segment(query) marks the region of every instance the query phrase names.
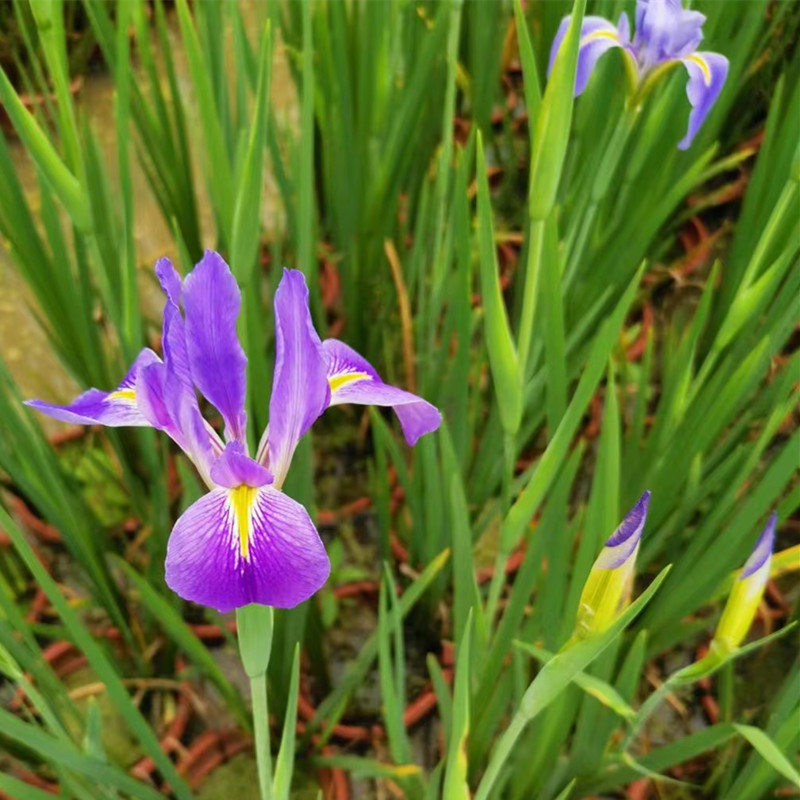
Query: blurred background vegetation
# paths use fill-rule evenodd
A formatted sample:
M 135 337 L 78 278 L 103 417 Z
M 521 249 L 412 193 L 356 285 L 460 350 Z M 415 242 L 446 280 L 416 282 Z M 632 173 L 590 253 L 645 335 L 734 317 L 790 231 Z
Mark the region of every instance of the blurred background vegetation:
M 707 18 L 704 45 L 732 62 L 726 87 L 690 151 L 676 150 L 688 117 L 684 73 L 676 70 L 650 97 L 625 138 L 617 130 L 625 99 L 622 61 L 609 53 L 575 108 L 556 204 L 543 223 L 540 268 L 532 269 L 531 172 L 550 43 L 571 2 L 193 2 L 14 1 L 0 4 L 0 499 L 0 797 L 256 797 L 246 693 L 228 619 L 178 600 L 163 584 L 164 552 L 172 521 L 204 490 L 187 461 L 150 430 L 74 430 L 31 415 L 20 401 L 32 395 L 63 403 L 88 386 L 112 387 L 144 343 L 159 348 L 160 300 L 152 269 L 155 258 L 169 254 L 184 274 L 208 246 L 226 256 L 246 297 L 240 334 L 248 355 L 248 412 L 259 429 L 266 424 L 272 356 L 271 297 L 283 264 L 306 272 L 317 329 L 362 350 L 387 380 L 420 393 L 443 410 L 446 425 L 411 452 L 400 447 L 390 416 L 348 408 L 332 411 L 298 451 L 286 490 L 313 509 L 334 563 L 330 583 L 303 607 L 279 613 L 270 672 L 272 711 L 285 719 L 295 643 L 302 645 L 296 797 L 437 797 L 463 746 L 469 786 L 477 787 L 491 749 L 537 666 L 517 640 L 555 651 L 570 635 L 580 592 L 596 553 L 643 489 L 654 499 L 639 561 L 641 589 L 664 564 L 674 565 L 652 605 L 592 667 L 595 692 L 571 686 L 525 735 L 493 797 L 712 797 L 760 800 L 791 780 L 732 727 L 733 720 L 757 724 L 789 759 L 800 745 L 800 671 L 795 637 L 777 638 L 659 711 L 627 754 L 620 750 L 627 710 L 707 644 L 734 569 L 742 564 L 771 508 L 781 522 L 773 577 L 756 628 L 774 632 L 798 614 L 798 317 L 800 233 L 800 12 L 790 1 L 696 2 Z M 505 430 L 486 344 L 497 323 L 497 296 L 520 356 L 521 426 Z M 586 11 L 614 19 L 632 3 L 592 0 Z

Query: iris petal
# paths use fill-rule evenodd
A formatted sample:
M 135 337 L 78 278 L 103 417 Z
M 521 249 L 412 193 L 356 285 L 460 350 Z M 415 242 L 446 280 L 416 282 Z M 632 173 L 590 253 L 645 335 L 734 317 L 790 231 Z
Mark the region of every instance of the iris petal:
M 273 482 L 273 476 L 265 467 L 246 455 L 243 444 L 239 442 L 230 442 L 226 446 L 224 451 L 214 462 L 211 468 L 210 475 L 213 482 L 221 487 L 234 488 L 243 484 L 252 487 L 259 487 Z
M 740 580 L 744 580 L 753 575 L 763 567 L 767 562 L 771 560 L 774 544 L 777 520 L 777 513 L 773 512 L 770 517 L 757 542 L 750 556 L 742 569 Z
M 594 568 L 612 569 L 621 566 L 631 555 L 641 539 L 645 524 L 651 495 L 650 491 L 645 491 L 612 535 L 606 542 L 603 550 L 595 563 Z
M 209 472 L 215 450 L 221 450 L 220 446 L 214 447 L 216 435 L 207 426 L 200 413 L 194 389 L 186 386 L 174 371 L 170 370 L 166 364 L 158 363 L 149 366 L 141 372 L 137 385 L 138 403 L 142 413 L 154 427 L 167 433 L 189 457 L 198 469 L 207 484 L 211 483 Z
M 683 58 L 682 62 L 686 68 L 689 75 L 687 87 L 687 95 L 692 108 L 690 113 L 687 134 L 677 147 L 683 150 L 689 147 L 723 88 L 728 74 L 729 66 L 728 58 L 720 54 L 707 52 L 697 52 Z
M 185 315 L 186 342 L 192 378 L 200 391 L 220 412 L 224 420 L 227 438 L 244 441 L 246 417 L 244 408 L 246 385 L 246 356 L 238 339 L 236 327 L 241 304 L 241 296 L 237 283 L 225 261 L 214 251 L 206 251 L 203 257 L 184 281 L 182 296 Z
M 702 27 L 705 21 L 705 16 L 697 11 L 683 9 L 680 0 L 638 0 L 635 17 L 635 35 L 633 44 L 638 55 L 641 68 L 646 72 L 666 60 L 681 58 L 695 50 L 702 40 Z
M 322 349 L 325 357 L 327 375 L 331 390 L 330 405 L 351 403 L 392 407 L 397 415 L 408 445 L 413 445 L 424 434 L 436 430 L 441 422 L 441 415 L 437 408 L 415 394 L 384 383 L 372 365 L 355 351 L 341 341 L 330 339 L 323 342 Z
M 187 348 L 185 326 L 180 307 L 182 288 L 180 276 L 168 258 L 160 258 L 156 264 L 155 271 L 161 286 L 167 298 L 163 314 L 162 343 L 164 358 L 167 368 L 174 372 L 186 387 L 193 390 L 194 386 Z
M 627 16 L 617 27 L 601 16 L 585 16 L 582 24 L 576 71 L 576 77 L 574 95 L 578 96 L 583 92 L 600 57 L 610 49 L 626 46 Z M 548 76 L 552 69 L 556 56 L 568 29 L 571 17 L 565 17 L 561 22 L 551 48 L 548 70 Z
M 293 607 L 312 596 L 326 582 L 330 569 L 329 560 L 318 534 L 305 509 L 286 495 L 268 486 L 261 487 L 217 488 L 194 503 L 178 520 L 169 539 L 166 563 L 166 581 L 170 588 L 186 600 L 209 606 L 223 613 L 252 602 L 284 608 Z
M 182 283 L 180 275 L 175 268 L 170 259 L 166 257 L 161 257 L 156 263 L 155 268 L 155 272 L 161 286 L 170 304 L 179 307 L 181 298 L 182 287 Z
M 276 331 L 276 357 L 269 417 L 268 454 L 263 445 L 259 448 L 259 460 L 263 462 L 268 455 L 269 463 L 277 487 L 281 486 L 288 470 L 292 455 L 300 439 L 328 405 L 329 391 L 319 337 L 314 328 L 309 309 L 309 295 L 303 274 L 299 271 L 286 269 L 274 296 L 274 304 Z
M 137 402 L 136 387 L 137 378 L 141 371 L 152 364 L 160 363 L 159 357 L 148 347 L 140 352 L 127 374 L 117 388 L 111 392 L 106 392 L 93 388 L 83 393 L 67 405 L 57 405 L 37 399 L 26 401 L 26 405 L 61 421 L 74 424 L 87 425 L 99 424 L 112 427 L 127 426 L 147 426 L 151 424 L 141 411 Z

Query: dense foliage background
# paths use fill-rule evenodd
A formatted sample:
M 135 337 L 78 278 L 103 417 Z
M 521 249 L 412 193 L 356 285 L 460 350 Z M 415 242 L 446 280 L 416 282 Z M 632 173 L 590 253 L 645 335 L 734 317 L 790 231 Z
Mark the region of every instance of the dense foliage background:
M 731 69 L 721 97 L 688 152 L 676 149 L 689 117 L 683 69 L 674 70 L 629 116 L 622 59 L 608 53 L 581 98 L 545 79 L 551 41 L 572 2 L 185 2 L 13 1 L 0 6 L 0 233 L 3 237 L 0 366 L 0 793 L 15 798 L 256 797 L 247 692 L 235 654 L 232 620 L 182 602 L 163 583 L 164 550 L 173 519 L 204 491 L 189 463 L 153 431 L 46 428 L 21 403 L 33 394 L 62 403 L 88 386 L 113 387 L 143 344 L 159 347 L 160 306 L 151 266 L 165 253 L 186 273 L 207 246 L 224 253 L 245 295 L 240 334 L 248 354 L 248 413 L 258 429 L 266 425 L 273 353 L 272 294 L 285 264 L 305 271 L 317 327 L 363 351 L 386 378 L 440 406 L 446 423 L 411 451 L 401 446 L 390 416 L 356 407 L 333 410 L 299 449 L 285 489 L 315 512 L 335 568 L 327 586 L 304 606 L 277 614 L 269 679 L 283 796 L 295 761 L 292 797 L 482 797 L 481 778 L 531 679 L 571 635 L 581 589 L 602 544 L 645 488 L 653 492 L 633 596 L 658 589 L 646 607 L 525 730 L 489 797 L 699 797 L 760 800 L 794 785 L 800 741 L 800 676 L 795 635 L 778 636 L 665 702 L 647 722 L 637 716 L 645 697 L 706 647 L 733 579 L 772 509 L 780 516 L 773 572 L 752 636 L 785 631 L 798 612 L 798 297 L 800 293 L 800 13 L 793 2 L 695 3 L 706 16 L 704 48 L 726 54 Z M 615 19 L 633 3 L 591 0 L 584 12 Z

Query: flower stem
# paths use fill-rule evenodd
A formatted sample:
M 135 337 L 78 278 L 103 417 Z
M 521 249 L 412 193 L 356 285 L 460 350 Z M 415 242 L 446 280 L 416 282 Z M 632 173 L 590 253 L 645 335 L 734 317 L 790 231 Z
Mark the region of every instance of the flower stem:
M 273 630 L 273 608 L 257 604 L 251 604 L 237 609 L 237 625 L 240 654 L 244 668 L 250 680 L 255 738 L 255 747 L 261 800 L 272 800 L 272 773 L 270 733 L 267 688 L 267 671 L 271 649 Z
M 663 701 L 676 687 L 677 682 L 671 676 L 658 687 L 645 701 L 640 707 L 629 732 L 623 743 L 621 750 L 624 753 L 630 749 L 636 740 L 645 723 L 656 709 Z
M 491 796 L 491 791 L 512 751 L 517 740 L 523 732 L 529 721 L 529 716 L 523 706 L 515 715 L 503 733 L 492 753 L 489 763 L 476 792 L 474 800 L 488 800 Z

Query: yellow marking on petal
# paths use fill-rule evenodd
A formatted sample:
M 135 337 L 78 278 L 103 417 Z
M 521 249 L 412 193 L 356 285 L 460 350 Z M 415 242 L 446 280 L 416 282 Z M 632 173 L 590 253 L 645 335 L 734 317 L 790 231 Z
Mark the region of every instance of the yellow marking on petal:
M 122 389 L 109 393 L 107 400 L 121 400 L 126 402 L 135 403 L 136 400 L 135 395 L 135 391 L 132 389 Z
M 704 81 L 707 86 L 711 84 L 711 74 L 710 69 L 706 61 L 696 54 L 693 54 L 685 57 L 684 61 L 691 61 L 697 65 L 700 68 L 704 78 Z
M 331 393 L 353 382 L 370 378 L 369 374 L 365 372 L 349 372 L 345 373 L 340 373 L 329 378 L 329 382 Z
M 238 530 L 240 551 L 243 558 L 248 560 L 249 548 L 249 540 L 251 532 L 251 509 L 259 489 L 245 485 L 240 485 L 230 491 L 230 500 Z
M 580 46 L 582 47 L 594 41 L 603 38 L 607 38 L 619 44 L 619 38 L 617 33 L 613 31 L 603 30 L 599 30 L 586 35 L 581 41 Z

